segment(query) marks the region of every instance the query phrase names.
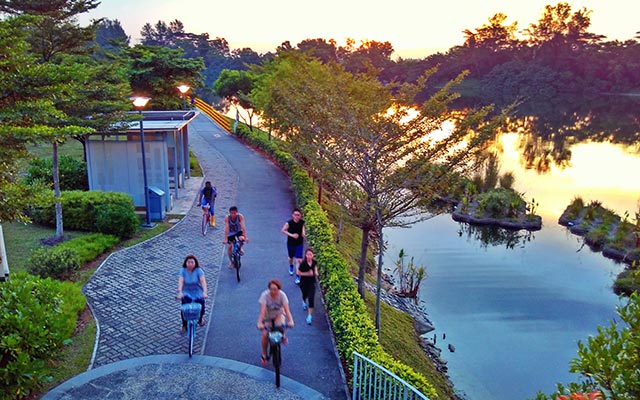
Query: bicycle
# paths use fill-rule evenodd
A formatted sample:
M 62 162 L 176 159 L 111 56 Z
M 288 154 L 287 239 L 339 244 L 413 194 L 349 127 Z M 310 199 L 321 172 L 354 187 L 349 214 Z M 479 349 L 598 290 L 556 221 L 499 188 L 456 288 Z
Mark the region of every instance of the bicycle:
M 267 360 L 271 360 L 273 364 L 275 373 L 275 381 L 276 387 L 280 388 L 280 374 L 282 361 L 281 354 L 281 345 L 284 335 L 284 324 L 276 327 L 275 320 L 266 320 L 262 323 L 271 321 L 270 328 L 262 328 L 268 332 L 268 339 Z
M 196 330 L 202 308 L 201 304 L 196 302 L 193 299 L 190 303 L 186 303 L 182 304 L 181 308 L 182 316 L 187 322 L 188 351 L 189 357 L 191 358 L 193 354 L 195 338 L 196 336 Z
M 211 223 L 211 217 L 210 210 L 211 206 L 210 204 L 206 204 L 202 206 L 203 214 L 201 228 L 203 236 L 206 236 L 208 230 Z
M 239 273 L 241 266 L 242 247 L 245 241 L 238 239 L 234 238 L 233 242 L 232 251 L 232 262 L 233 266 L 236 271 L 237 282 L 240 282 L 240 273 Z

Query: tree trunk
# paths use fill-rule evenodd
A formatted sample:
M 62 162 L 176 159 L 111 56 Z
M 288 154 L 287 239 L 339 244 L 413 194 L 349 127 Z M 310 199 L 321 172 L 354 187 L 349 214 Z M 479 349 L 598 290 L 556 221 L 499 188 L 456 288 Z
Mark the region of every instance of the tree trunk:
M 380 317 L 381 286 L 382 275 L 383 261 L 383 251 L 384 247 L 381 216 L 379 208 L 377 211 L 376 209 L 376 214 L 378 222 L 379 244 L 378 264 L 377 269 L 376 300 L 375 315 L 375 319 L 376 329 L 379 342 L 381 333 L 380 324 L 381 326 Z
M 59 171 L 58 146 L 57 142 L 53 141 L 53 148 L 52 169 L 54 188 L 54 196 L 56 199 L 55 208 L 56 230 L 55 238 L 63 238 L 63 226 L 62 209 L 62 205 L 60 199 L 61 196 L 60 189 Z
M 366 267 L 367 253 L 369 245 L 369 234 L 370 228 L 362 228 L 362 236 L 360 257 L 359 261 L 358 280 L 358 291 L 364 301 L 365 298 L 365 279 Z

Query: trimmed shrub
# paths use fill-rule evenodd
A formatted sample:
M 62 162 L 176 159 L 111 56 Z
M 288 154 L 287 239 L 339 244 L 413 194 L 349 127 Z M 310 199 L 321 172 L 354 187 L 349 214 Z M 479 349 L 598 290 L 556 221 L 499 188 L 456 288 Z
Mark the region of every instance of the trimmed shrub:
M 63 280 L 71 277 L 74 272 L 78 270 L 80 266 L 79 257 L 77 251 L 68 248 L 48 247 L 40 247 L 31 251 L 31 255 L 29 259 L 27 269 L 29 273 L 45 278 L 51 278 Z
M 67 155 L 63 155 L 59 157 L 59 177 L 61 190 L 80 190 L 85 191 L 89 189 L 88 183 L 86 163 Z M 30 161 L 26 178 L 27 183 L 31 184 L 36 181 L 44 182 L 49 185 L 53 185 L 52 168 L 52 158 L 41 159 L 36 157 Z
M 3 306 L 3 311 L 0 315 L 0 356 L 0 397 L 4 399 L 14 399 L 28 395 L 31 390 L 41 383 L 48 380 L 49 369 L 46 362 L 71 336 L 76 326 L 77 315 L 85 307 L 86 301 L 79 288 L 71 283 L 42 278 L 24 273 L 18 273 L 0 285 L 0 302 Z
M 135 208 L 132 200 L 127 194 L 118 192 L 86 191 L 67 191 L 61 193 L 64 225 L 67 229 L 114 234 L 122 238 L 129 238 L 137 231 L 140 222 L 135 213 Z M 51 196 L 36 209 L 31 210 L 30 214 L 34 222 L 46 226 L 55 226 L 55 199 Z
M 98 233 L 93 233 L 64 242 L 54 247 L 57 249 L 67 249 L 73 251 L 77 254 L 79 264 L 83 265 L 93 260 L 105 252 L 111 249 L 119 243 L 120 239 L 113 235 Z

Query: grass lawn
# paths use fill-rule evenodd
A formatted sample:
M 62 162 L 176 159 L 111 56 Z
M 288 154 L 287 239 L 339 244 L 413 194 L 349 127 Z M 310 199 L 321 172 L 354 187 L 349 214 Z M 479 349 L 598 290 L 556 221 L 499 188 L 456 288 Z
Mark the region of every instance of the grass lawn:
M 41 240 L 55 236 L 55 229 L 45 227 L 33 224 L 26 224 L 15 222 L 13 223 L 3 224 L 3 230 L 9 268 L 11 273 L 26 271 L 27 265 L 31 250 L 41 246 Z M 88 234 L 88 232 L 70 231 L 64 230 L 64 237 L 73 238 Z

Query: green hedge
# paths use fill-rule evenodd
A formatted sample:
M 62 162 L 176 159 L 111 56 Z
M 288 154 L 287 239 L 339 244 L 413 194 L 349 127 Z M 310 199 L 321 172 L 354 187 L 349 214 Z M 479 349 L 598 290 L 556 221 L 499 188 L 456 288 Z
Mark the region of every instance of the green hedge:
M 63 280 L 71 278 L 76 271 L 83 265 L 97 258 L 98 256 L 111 249 L 120 242 L 119 238 L 113 235 L 99 233 L 95 233 L 76 238 L 62 243 L 53 247 L 40 247 L 32 250 L 27 267 L 29 273 L 46 278 L 46 277 Z
M 59 158 L 59 178 L 61 190 L 80 190 L 85 191 L 89 189 L 88 183 L 86 163 L 71 156 L 62 154 Z M 53 184 L 52 169 L 52 158 L 36 158 L 30 160 L 26 180 L 30 184 L 37 181 L 46 183 L 51 188 Z
M 0 303 L 4 309 L 0 316 L 0 386 L 0 396 L 4 399 L 21 398 L 42 382 L 48 381 L 50 372 L 47 362 L 70 338 L 75 328 L 78 314 L 85 306 L 86 300 L 78 287 L 71 283 L 42 278 L 24 273 L 17 273 L 8 280 L 0 284 Z
M 63 222 L 66 229 L 112 234 L 124 239 L 132 237 L 139 227 L 140 221 L 136 214 L 133 202 L 128 194 L 117 192 L 87 191 L 66 191 L 61 193 L 61 198 L 63 214 Z M 30 210 L 30 214 L 34 222 L 42 225 L 55 227 L 55 200 L 52 193 L 47 200 L 37 208 Z
M 300 167 L 290 155 L 280 148 L 276 140 L 267 140 L 266 134 L 255 129 L 251 132 L 246 125 L 240 124 L 237 135 L 252 145 L 263 150 L 288 172 L 295 192 L 297 204 L 304 210 L 307 238 L 314 249 L 320 270 L 320 282 L 324 292 L 326 307 L 333 325 L 338 351 L 351 371 L 353 367 L 353 352 L 358 352 L 382 365 L 415 387 L 428 397 L 435 397 L 435 390 L 425 377 L 417 373 L 410 367 L 396 360 L 382 349 L 379 343 L 373 321 L 369 318 L 365 304 L 358 292 L 346 261 L 340 254 L 335 245 L 335 232 L 326 214 L 316 200 L 313 182 L 306 172 Z

